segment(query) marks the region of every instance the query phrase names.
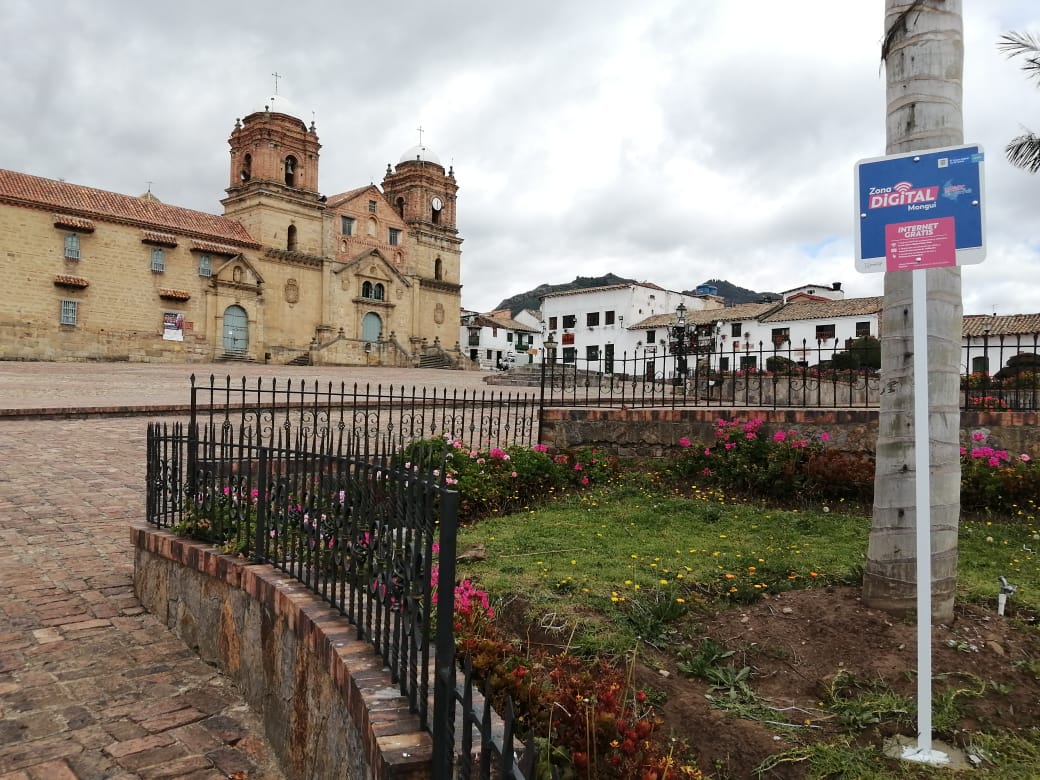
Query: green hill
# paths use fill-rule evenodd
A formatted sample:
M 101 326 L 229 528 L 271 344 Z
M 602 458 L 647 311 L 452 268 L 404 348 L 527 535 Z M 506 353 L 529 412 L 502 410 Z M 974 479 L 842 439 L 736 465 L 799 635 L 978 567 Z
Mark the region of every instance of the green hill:
M 544 284 L 526 292 L 518 294 L 502 300 L 495 310 L 509 309 L 513 317 L 525 309 L 538 310 L 541 304 L 540 300 L 542 296 L 552 293 L 630 283 L 635 281 L 609 273 L 603 276 L 595 277 L 578 276 L 572 282 L 554 285 Z M 761 302 L 766 296 L 780 298 L 773 293 L 761 293 L 735 285 L 725 280 L 710 279 L 702 284 L 716 288 L 718 295 L 725 299 L 727 305 Z M 694 294 L 695 288 L 683 291 L 686 294 Z

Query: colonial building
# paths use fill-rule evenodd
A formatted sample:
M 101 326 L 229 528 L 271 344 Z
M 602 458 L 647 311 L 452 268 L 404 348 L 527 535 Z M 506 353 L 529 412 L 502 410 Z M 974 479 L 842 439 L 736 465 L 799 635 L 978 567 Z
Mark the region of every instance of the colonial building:
M 535 356 L 539 354 L 540 340 L 540 331 L 538 327 L 513 318 L 509 309 L 484 313 L 463 311 L 460 332 L 460 340 L 472 366 L 482 369 L 506 369 L 535 362 Z
M 425 145 L 407 150 L 395 166 L 388 165 L 381 187 L 370 185 L 328 197 L 319 192 L 319 140 L 313 121 L 309 128 L 276 97 L 263 109 L 235 122 L 230 138 L 230 174 L 221 217 L 162 203 L 150 194 L 134 197 L 0 169 L 0 253 L 6 289 L 0 300 L 0 359 L 175 361 L 205 361 L 232 358 L 281 363 L 418 365 L 420 360 L 458 363 L 461 243 L 456 224 L 456 179 Z

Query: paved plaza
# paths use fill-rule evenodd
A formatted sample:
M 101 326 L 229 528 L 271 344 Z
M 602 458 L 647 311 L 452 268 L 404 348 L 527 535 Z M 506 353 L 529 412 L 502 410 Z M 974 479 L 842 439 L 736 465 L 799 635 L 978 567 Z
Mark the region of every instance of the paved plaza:
M 142 609 L 133 593 L 129 525 L 143 520 L 146 427 L 149 407 L 186 406 L 190 374 L 256 378 L 417 387 L 486 389 L 481 373 L 406 369 L 326 369 L 244 365 L 171 366 L 167 365 L 0 362 L 0 780 L 126 780 L 160 778 L 275 780 L 282 777 L 258 721 L 229 680 L 196 657 L 176 636 Z

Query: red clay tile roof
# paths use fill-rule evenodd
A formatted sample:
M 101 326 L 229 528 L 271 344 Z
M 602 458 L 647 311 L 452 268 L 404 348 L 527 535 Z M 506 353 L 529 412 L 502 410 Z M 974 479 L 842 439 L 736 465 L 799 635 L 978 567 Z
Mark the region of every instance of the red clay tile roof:
M 800 299 L 784 305 L 759 320 L 763 322 L 780 322 L 819 319 L 846 316 L 859 316 L 880 315 L 884 299 L 880 297 L 864 297 L 839 300 L 808 300 Z
M 159 293 L 160 298 L 174 300 L 188 301 L 191 297 L 191 293 L 187 291 L 174 289 L 160 288 Z
M 172 247 L 176 247 L 178 242 L 176 236 L 169 234 L 146 230 L 142 232 L 142 242 Z
M 240 254 L 241 250 L 237 248 L 212 242 L 197 240 L 192 241 L 191 251 L 195 251 L 232 256 Z
M 76 230 L 89 231 L 95 231 L 95 224 L 90 220 L 70 215 L 58 214 L 53 215 L 53 224 L 57 227 L 63 227 Z
M 964 336 L 975 337 L 981 337 L 987 334 L 990 336 L 1040 334 L 1040 314 L 1018 314 L 1014 315 L 967 315 L 963 317 L 962 326 L 962 332 Z
M 56 275 L 54 278 L 54 284 L 58 286 L 81 289 L 89 286 L 89 283 L 85 278 L 67 275 Z
M 0 201 L 29 208 L 57 210 L 66 215 L 137 226 L 143 228 L 238 244 L 251 248 L 260 246 L 240 222 L 224 217 L 165 204 L 151 199 L 144 199 L 0 169 Z

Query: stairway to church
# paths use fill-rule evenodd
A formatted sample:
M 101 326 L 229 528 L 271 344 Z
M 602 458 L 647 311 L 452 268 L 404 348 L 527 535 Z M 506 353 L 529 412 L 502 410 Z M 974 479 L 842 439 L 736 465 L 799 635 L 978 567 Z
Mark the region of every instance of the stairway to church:
M 454 369 L 455 367 L 451 360 L 442 352 L 428 352 L 420 355 L 419 368 L 448 369 Z
M 294 366 L 308 366 L 312 365 L 311 357 L 309 352 L 307 352 L 299 355 L 287 362 L 287 365 Z
M 256 360 L 248 354 L 243 352 L 229 352 L 225 351 L 222 355 L 217 358 L 217 362 L 251 363 L 256 363 Z

